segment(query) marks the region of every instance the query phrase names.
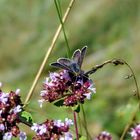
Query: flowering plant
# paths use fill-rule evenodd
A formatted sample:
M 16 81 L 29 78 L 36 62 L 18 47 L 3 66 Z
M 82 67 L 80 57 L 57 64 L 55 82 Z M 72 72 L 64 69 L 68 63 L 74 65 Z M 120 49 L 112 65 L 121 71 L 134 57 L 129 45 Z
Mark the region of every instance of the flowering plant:
M 107 61 L 100 65 L 95 66 L 89 72 L 84 72 L 81 68 L 83 60 L 87 47 L 84 47 L 80 50 L 76 50 L 73 55 L 72 59 L 62 58 L 58 59 L 57 62 L 52 63 L 51 65 L 61 69 L 58 73 L 54 72 L 49 74 L 49 75 L 43 83 L 43 89 L 40 94 L 42 98 L 38 100 L 41 108 L 44 101 L 52 103 L 57 106 L 66 106 L 71 108 L 76 107 L 74 110 L 74 122 L 70 119 L 66 118 L 64 122 L 60 120 L 51 120 L 47 119 L 42 123 L 37 123 L 33 122 L 32 115 L 28 112 L 25 111 L 23 104 L 20 98 L 20 90 L 18 89 L 15 91 L 10 91 L 9 93 L 5 93 L 0 89 L 0 135 L 1 139 L 6 140 L 10 140 L 14 137 L 19 137 L 20 140 L 26 140 L 27 138 L 26 133 L 21 131 L 18 125 L 19 123 L 23 123 L 29 126 L 36 134 L 32 139 L 35 140 L 72 140 L 74 139 L 73 135 L 70 131 L 70 126 L 74 124 L 76 133 L 76 139 L 84 139 L 78 131 L 76 116 L 76 113 L 80 113 L 80 104 L 84 104 L 85 99 L 91 99 L 91 95 L 96 93 L 96 89 L 93 80 L 89 78 L 90 74 L 94 73 L 105 65 L 109 63 L 116 65 L 122 65 L 126 63 L 123 60 L 115 59 Z M 133 140 L 139 140 L 140 136 L 140 125 L 138 125 L 134 128 L 132 128 L 130 134 Z M 103 130 L 94 140 L 112 140 L 111 134 Z M 92 139 L 88 132 L 87 126 L 85 126 L 87 137 L 87 139 Z M 0 83 L 0 87 L 3 85 Z
M 113 140 L 113 136 L 110 132 L 104 131 L 100 132 L 96 137 L 91 136 L 88 130 L 86 119 L 86 114 L 84 110 L 85 101 L 92 99 L 92 95 L 96 94 L 96 88 L 93 79 L 89 76 L 94 73 L 108 64 L 119 65 L 126 65 L 132 73 L 126 77 L 128 79 L 133 77 L 136 87 L 136 94 L 138 98 L 138 101 L 140 101 L 140 97 L 139 90 L 136 78 L 132 68 L 127 62 L 121 59 L 114 59 L 106 61 L 102 64 L 96 65 L 89 71 L 84 71 L 82 68 L 82 64 L 87 50 L 86 46 L 81 49 L 76 49 L 70 59 L 70 49 L 65 30 L 64 24 L 71 9 L 75 0 L 71 0 L 71 1 L 63 18 L 62 16 L 63 14 L 61 9 L 61 5 L 59 0 L 54 0 L 60 22 L 61 23 L 56 32 L 49 48 L 41 65 L 33 83 L 24 103 L 22 102 L 19 89 L 5 93 L 1 88 L 2 84 L 0 82 L 0 140 L 10 140 L 14 137 L 18 138 L 21 140 L 25 140 L 29 139 L 25 132 L 21 131 L 19 124 L 22 123 L 28 126 L 31 131 L 35 133 L 31 140 L 93 140 Z M 64 36 L 66 42 L 67 52 L 67 58 L 60 58 L 55 62 L 50 65 L 57 68 L 61 70 L 57 72 L 50 72 L 43 83 L 43 87 L 40 93 L 40 98 L 38 101 L 41 108 L 42 108 L 44 102 L 48 103 L 52 103 L 59 108 L 60 106 L 69 108 L 73 114 L 73 120 L 67 118 L 63 121 L 59 119 L 50 119 L 46 118 L 43 122 L 39 123 L 33 121 L 32 115 L 27 111 L 26 106 L 28 105 L 38 80 L 53 49 L 62 28 Z M 137 121 L 136 115 L 139 109 L 140 105 L 139 103 L 129 122 L 124 129 L 120 136 L 120 140 L 124 140 L 126 138 L 126 134 L 129 134 L 129 140 L 140 140 L 140 124 L 136 125 L 135 127 L 131 128 L 132 124 Z M 80 116 L 82 112 L 83 119 L 82 122 Z M 74 130 L 70 127 L 74 124 Z M 84 128 L 84 134 L 82 131 Z
M 85 53 L 87 47 L 85 47 L 80 51 L 79 49 L 74 52 L 72 60 L 64 58 L 60 58 L 57 62 L 51 64 L 51 65 L 59 68 L 63 68 L 65 70 L 63 70 L 58 73 L 50 73 L 50 76 L 46 78 L 46 79 L 43 85 L 43 89 L 40 94 L 42 98 L 43 99 L 39 100 L 40 105 L 42 108 L 42 104 L 45 100 L 49 102 L 57 101 L 57 100 L 61 99 L 61 105 L 69 106 L 73 106 L 78 104 L 80 103 L 84 103 L 85 98 L 86 99 L 90 99 L 92 94 L 96 92 L 96 89 L 92 80 L 82 71 L 80 67 L 81 67 L 82 63 Z

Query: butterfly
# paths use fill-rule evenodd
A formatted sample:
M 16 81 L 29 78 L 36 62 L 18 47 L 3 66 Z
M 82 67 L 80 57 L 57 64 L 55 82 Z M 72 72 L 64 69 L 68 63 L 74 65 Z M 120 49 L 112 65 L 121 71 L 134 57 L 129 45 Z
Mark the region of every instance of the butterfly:
M 51 67 L 52 66 L 63 69 L 67 70 L 69 72 L 75 76 L 79 76 L 82 75 L 86 77 L 84 74 L 84 72 L 85 71 L 81 70 L 81 68 L 85 54 L 86 54 L 87 46 L 84 46 L 81 50 L 79 49 L 76 50 L 73 54 L 71 59 L 65 58 L 60 58 L 56 61 L 58 62 L 51 63 Z

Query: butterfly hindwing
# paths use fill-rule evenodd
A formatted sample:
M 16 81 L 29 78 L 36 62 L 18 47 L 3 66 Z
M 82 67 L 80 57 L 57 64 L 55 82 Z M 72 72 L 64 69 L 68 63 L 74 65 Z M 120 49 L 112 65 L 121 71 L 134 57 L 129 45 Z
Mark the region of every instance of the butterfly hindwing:
M 66 58 L 60 58 L 56 61 L 59 63 L 68 67 L 70 67 L 71 63 L 71 60 Z

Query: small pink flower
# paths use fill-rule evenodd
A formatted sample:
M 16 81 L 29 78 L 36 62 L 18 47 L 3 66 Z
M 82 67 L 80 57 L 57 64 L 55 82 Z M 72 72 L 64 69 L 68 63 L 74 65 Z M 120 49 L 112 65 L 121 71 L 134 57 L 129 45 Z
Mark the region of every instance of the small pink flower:
M 96 140 L 112 140 L 112 136 L 110 135 L 111 134 L 105 131 L 101 132 L 95 139 Z
M 22 103 L 20 98 L 19 93 L 20 90 L 18 88 L 15 92 L 13 91 L 8 92 L 10 93 L 5 93 L 0 90 L 0 121 L 1 119 L 0 128 L 0 132 L 5 135 L 3 135 L 3 140 L 11 140 L 13 136 L 14 137 L 15 137 L 19 136 L 20 132 L 19 127 L 18 128 L 17 124 L 20 123 L 19 116 L 18 118 L 19 112 L 21 112 L 23 110 L 22 107 Z M 27 139 L 20 138 L 20 140 L 25 140 Z
M 131 130 L 130 134 L 132 138 L 132 140 L 140 140 L 140 124 L 139 124 L 134 127 L 136 128 L 131 128 Z
M 36 132 L 36 136 L 32 138 L 34 139 L 33 140 L 41 139 L 45 140 L 44 139 L 50 140 L 59 139 L 63 139 L 64 137 L 64 140 L 72 140 L 72 136 L 69 132 L 69 128 L 71 124 L 72 126 L 72 122 L 71 120 L 66 118 L 65 121 L 65 122 L 60 121 L 62 120 L 47 120 L 43 123 L 42 124 L 38 124 L 34 123 L 32 127 L 30 128 Z

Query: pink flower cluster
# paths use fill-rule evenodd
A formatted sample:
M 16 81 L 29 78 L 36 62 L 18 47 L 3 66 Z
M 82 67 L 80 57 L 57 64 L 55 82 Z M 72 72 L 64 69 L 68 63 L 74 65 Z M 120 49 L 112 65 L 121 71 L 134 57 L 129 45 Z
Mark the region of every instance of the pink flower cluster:
M 69 131 L 69 129 L 70 125 L 74 125 L 73 124 L 72 120 L 71 120 L 67 118 L 66 117 L 65 122 L 63 122 L 60 120 L 46 120 L 44 123 L 40 124 L 34 123 L 32 127 L 30 128 L 36 132 L 36 136 L 32 138 L 34 139 L 32 140 L 59 140 L 57 139 L 62 140 L 72 140 L 72 135 Z
M 85 98 L 90 99 L 91 95 L 96 92 L 96 90 L 93 84 L 92 80 L 89 79 L 82 76 L 77 77 L 73 77 L 75 76 L 71 74 L 66 70 L 64 70 L 57 73 L 50 73 L 50 76 L 46 78 L 46 81 L 44 82 L 43 89 L 40 94 L 42 98 L 43 99 L 39 100 L 40 105 L 42 108 L 42 103 L 45 101 L 51 102 L 56 101 L 59 99 L 63 98 L 64 100 L 63 105 L 69 106 L 73 106 L 77 104 L 78 103 L 84 103 Z
M 112 138 L 110 134 L 111 133 L 109 133 L 105 131 L 101 132 L 95 139 L 96 140 L 112 140 Z
M 139 124 L 134 127 L 136 128 L 131 128 L 131 130 L 130 134 L 132 138 L 132 140 L 140 140 L 140 124 Z
M 26 134 L 24 132 L 20 132 L 19 127 L 16 125 L 20 122 L 18 118 L 18 112 L 19 114 L 22 110 L 22 105 L 21 100 L 19 94 L 20 90 L 18 88 L 15 92 L 13 91 L 9 92 L 11 93 L 4 93 L 0 88 L 0 130 L 1 136 L 2 136 L 4 140 L 11 140 L 13 136 L 15 137 L 19 136 L 21 140 L 26 140 Z

